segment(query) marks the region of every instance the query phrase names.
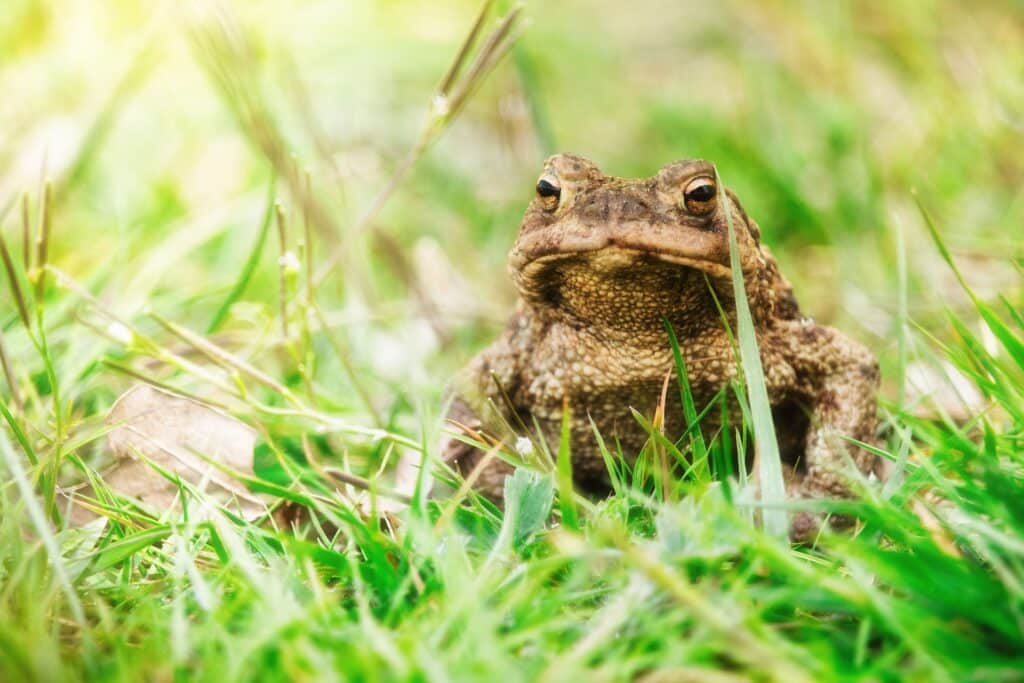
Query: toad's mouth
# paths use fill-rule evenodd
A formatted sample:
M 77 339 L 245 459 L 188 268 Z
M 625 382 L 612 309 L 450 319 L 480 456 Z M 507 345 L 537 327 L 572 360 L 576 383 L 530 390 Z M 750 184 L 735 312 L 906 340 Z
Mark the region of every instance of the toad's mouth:
M 558 230 L 534 230 L 520 236 L 509 257 L 509 265 L 514 277 L 523 285 L 557 272 L 564 263 L 585 261 L 597 277 L 607 273 L 618 273 L 623 267 L 640 269 L 647 267 L 662 269 L 666 265 L 698 271 L 714 279 L 730 279 L 728 238 L 721 231 L 657 221 L 644 223 L 630 222 L 605 224 L 600 226 L 563 222 Z
M 713 260 L 671 250 L 628 247 L 611 244 L 606 244 L 588 248 L 540 253 L 528 258 L 521 254 L 513 253 L 510 259 L 513 276 L 523 290 L 534 290 L 548 286 L 565 267 L 584 268 L 596 279 L 618 279 L 634 277 L 641 279 L 645 271 L 664 271 L 666 266 L 678 266 L 680 271 L 700 272 L 714 279 L 730 279 L 732 270 L 727 266 Z
M 551 313 L 558 311 L 581 323 L 609 330 L 618 329 L 630 332 L 641 330 L 661 330 L 666 318 L 676 325 L 688 320 L 716 318 L 714 300 L 728 295 L 731 269 L 719 263 L 669 251 L 604 246 L 587 250 L 563 251 L 537 256 L 512 274 L 520 293 L 527 302 Z

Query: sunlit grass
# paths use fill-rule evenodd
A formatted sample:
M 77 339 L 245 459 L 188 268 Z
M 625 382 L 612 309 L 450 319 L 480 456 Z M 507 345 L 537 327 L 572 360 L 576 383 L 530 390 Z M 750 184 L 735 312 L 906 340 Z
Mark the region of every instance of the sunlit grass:
M 1013 8 L 942 3 L 816 7 L 773 2 L 710 7 L 685 3 L 528 4 L 459 2 L 422 9 L 393 3 L 311 3 L 284 10 L 269 3 L 227 3 L 211 18 L 126 2 L 106 7 L 13 0 L 0 23 L 0 83 L 18 105 L 0 111 L 0 549 L 0 680 L 866 680 L 1015 680 L 1024 676 L 1024 321 L 1020 140 L 1020 21 Z M 569 443 L 549 444 L 551 468 L 520 469 L 507 483 L 504 515 L 463 488 L 450 499 L 429 499 L 415 462 L 436 459 L 444 383 L 497 330 L 512 301 L 502 264 L 543 155 L 556 147 L 593 155 L 609 173 L 647 175 L 675 157 L 709 157 L 757 220 L 808 312 L 871 344 L 884 365 L 882 454 L 896 463 L 895 475 L 854 501 L 818 505 L 862 520 L 856 531 L 793 549 L 750 493 L 742 453 L 764 442 L 765 401 L 748 388 L 751 417 L 706 439 L 694 428 L 674 442 L 660 432 L 664 416 L 638 415 L 652 439 L 638 461 L 601 436 L 616 495 L 594 502 L 572 491 Z M 207 496 L 182 481 L 183 512 L 142 507 L 110 490 L 106 414 L 117 394 L 141 379 L 229 410 L 259 432 L 253 474 L 232 473 L 269 502 L 268 515 L 247 522 L 223 507 L 201 516 Z M 694 405 L 672 330 L 665 333 L 676 352 L 677 386 L 689 424 L 725 404 Z M 931 368 L 957 377 L 915 390 L 915 376 Z M 749 374 L 752 339 L 741 318 L 737 338 Z

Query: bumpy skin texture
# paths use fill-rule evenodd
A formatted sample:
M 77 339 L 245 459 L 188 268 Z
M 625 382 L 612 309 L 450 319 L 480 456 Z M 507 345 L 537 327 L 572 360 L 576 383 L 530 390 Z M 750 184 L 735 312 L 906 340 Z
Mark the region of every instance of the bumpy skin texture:
M 617 438 L 626 457 L 636 457 L 649 437 L 629 412 L 631 407 L 651 419 L 660 400 L 666 378 L 675 368 L 663 320 L 669 319 L 677 336 L 699 410 L 738 374 L 738 363 L 710 289 L 725 311 L 731 330 L 737 329 L 729 262 L 726 202 L 730 208 L 776 427 L 788 470 L 790 495 L 801 498 L 839 498 L 849 496 L 849 461 L 866 474 L 878 466 L 875 456 L 849 445 L 844 436 L 871 443 L 875 433 L 878 365 L 870 350 L 833 329 L 803 317 L 791 289 L 768 250 L 760 244 L 760 232 L 729 189 L 718 188 L 714 167 L 706 161 L 676 161 L 646 180 L 606 177 L 591 161 L 565 153 L 548 159 L 508 261 L 521 298 L 501 337 L 474 359 L 453 382 L 450 424 L 510 442 L 516 435 L 532 436 L 538 424 L 549 445 L 557 446 L 564 406 L 571 408 L 571 447 L 575 484 L 585 491 L 604 495 L 609 489 L 606 468 L 592 431 L 591 418 L 608 444 Z M 443 445 L 443 456 L 466 476 L 480 463 L 484 453 L 449 435 Z M 512 469 L 500 459 L 491 459 L 477 475 L 476 488 L 495 501 L 501 501 L 503 479 Z M 676 439 L 686 428 L 677 390 L 667 393 L 665 434 Z M 805 538 L 816 529 L 809 515 L 797 515 L 791 535 Z

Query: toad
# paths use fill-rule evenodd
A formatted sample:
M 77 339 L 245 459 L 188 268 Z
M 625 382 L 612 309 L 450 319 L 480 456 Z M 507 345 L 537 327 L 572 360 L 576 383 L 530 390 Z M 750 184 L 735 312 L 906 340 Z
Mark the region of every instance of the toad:
M 663 430 L 668 439 L 677 439 L 688 430 L 678 391 L 664 391 L 665 379 L 676 370 L 665 322 L 674 330 L 698 411 L 724 393 L 741 370 L 733 341 L 737 325 L 728 236 L 730 214 L 785 469 L 789 498 L 849 498 L 853 466 L 866 474 L 878 468 L 878 458 L 849 441 L 873 442 L 876 425 L 877 360 L 867 348 L 833 328 L 817 324 L 802 314 L 791 288 L 735 194 L 719 184 L 715 167 L 705 160 L 671 162 L 650 179 L 608 177 L 591 161 L 568 153 L 547 159 L 509 258 L 509 269 L 520 299 L 502 335 L 468 364 L 452 383 L 449 423 L 466 434 L 520 446 L 542 437 L 556 453 L 564 414 L 568 414 L 574 487 L 592 495 L 608 494 L 610 480 L 594 429 L 614 453 L 617 443 L 626 459 L 635 459 L 652 435 L 632 414 L 634 410 L 651 421 L 664 401 Z M 442 445 L 442 457 L 464 476 L 482 464 L 473 486 L 499 504 L 510 465 L 449 434 Z M 806 513 L 793 517 L 791 536 L 802 539 L 815 532 L 816 520 Z M 710 436 L 720 419 L 708 417 L 701 427 Z M 741 421 L 738 407 L 732 399 L 733 426 Z

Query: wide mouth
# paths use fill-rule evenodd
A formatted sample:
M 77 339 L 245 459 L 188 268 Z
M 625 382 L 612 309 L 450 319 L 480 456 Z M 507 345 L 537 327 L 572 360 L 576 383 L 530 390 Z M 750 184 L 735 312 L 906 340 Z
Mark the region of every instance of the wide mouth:
M 563 314 L 585 325 L 630 331 L 661 330 L 664 318 L 677 321 L 694 316 L 712 316 L 713 298 L 707 290 L 723 291 L 729 281 L 729 268 L 710 260 L 672 252 L 614 246 L 604 247 L 554 252 L 537 256 L 513 273 L 517 288 L 526 301 L 544 307 L 549 315 Z
M 607 244 L 590 248 L 554 251 L 536 254 L 522 260 L 517 269 L 514 256 L 512 265 L 524 282 L 535 281 L 560 263 L 584 260 L 588 260 L 596 272 L 611 271 L 642 265 L 645 261 L 676 265 L 684 268 L 702 272 L 713 278 L 727 279 L 731 277 L 731 269 L 727 266 L 712 260 L 674 251 L 669 249 L 656 249 L 626 247 L 614 244 Z

